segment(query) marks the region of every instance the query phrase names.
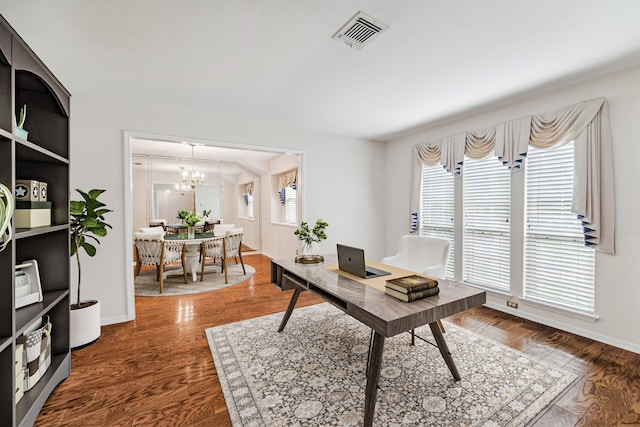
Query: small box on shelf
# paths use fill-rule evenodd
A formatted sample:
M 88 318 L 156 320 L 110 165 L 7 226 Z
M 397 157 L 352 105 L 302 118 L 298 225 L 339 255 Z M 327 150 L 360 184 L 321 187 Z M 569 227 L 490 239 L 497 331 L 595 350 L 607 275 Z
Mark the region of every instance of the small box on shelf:
M 51 225 L 51 202 L 16 201 L 15 218 L 15 224 L 16 228 L 31 228 Z
M 15 395 L 15 402 L 18 403 L 24 395 L 24 368 L 23 363 L 24 345 L 21 343 L 17 343 L 15 353 Z
M 40 185 L 39 181 L 35 180 L 22 180 L 16 180 L 14 192 L 15 200 L 18 201 L 40 201 Z

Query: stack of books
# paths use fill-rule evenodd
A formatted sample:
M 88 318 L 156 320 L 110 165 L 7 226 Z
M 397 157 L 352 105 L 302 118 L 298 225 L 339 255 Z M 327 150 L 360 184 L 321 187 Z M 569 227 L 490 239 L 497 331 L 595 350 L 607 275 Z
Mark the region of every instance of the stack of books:
M 386 280 L 385 292 L 389 295 L 401 300 L 408 302 L 439 294 L 439 289 L 437 280 L 430 278 L 417 275 L 411 275 L 409 276 L 393 279 Z

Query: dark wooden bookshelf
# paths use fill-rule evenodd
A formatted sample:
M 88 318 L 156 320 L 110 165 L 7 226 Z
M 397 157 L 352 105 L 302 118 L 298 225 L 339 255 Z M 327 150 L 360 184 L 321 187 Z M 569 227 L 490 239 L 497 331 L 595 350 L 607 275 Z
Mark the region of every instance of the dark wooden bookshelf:
M 30 179 L 48 182 L 48 200 L 51 204 L 51 225 L 31 228 L 14 228 L 14 238 L 4 251 L 0 252 L 0 426 L 32 426 L 49 396 L 59 383 L 70 375 L 69 315 L 70 297 L 69 226 L 69 122 L 70 94 L 2 16 L 0 16 L 0 182 L 13 189 L 17 179 Z M 16 377 L 16 340 L 31 325 L 47 315 L 52 323 L 51 344 L 52 362 L 46 373 L 31 390 L 25 392 L 19 402 L 16 398 L 16 387 L 20 379 Z M 15 266 L 31 259 L 37 259 L 43 297 L 43 301 L 17 308 L 15 301 Z M 21 107 L 27 104 L 27 117 L 24 127 L 29 133 L 26 139 L 16 135 L 14 127 Z

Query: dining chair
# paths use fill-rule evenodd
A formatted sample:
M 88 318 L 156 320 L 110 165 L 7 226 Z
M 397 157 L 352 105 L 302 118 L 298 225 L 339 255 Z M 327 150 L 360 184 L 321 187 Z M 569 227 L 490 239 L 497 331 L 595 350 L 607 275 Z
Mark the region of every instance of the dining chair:
M 224 236 L 220 237 L 216 237 L 204 240 L 201 243 L 201 274 L 200 281 L 203 281 L 204 277 L 205 264 L 206 258 L 213 258 L 214 264 L 218 257 L 221 261 L 221 270 L 224 270 Z
M 227 266 L 227 259 L 233 257 L 236 263 L 239 256 L 242 267 L 243 273 L 246 275 L 246 272 L 241 253 L 241 248 L 243 233 L 243 228 L 236 228 L 226 232 L 224 237 L 223 244 L 224 255 L 223 258 L 223 268 L 225 275 L 225 283 L 228 283 Z
M 447 267 L 450 254 L 450 240 L 443 238 L 432 237 L 413 235 L 403 235 L 400 240 L 397 254 L 383 259 L 382 258 L 381 263 L 412 271 L 439 279 L 444 279 L 446 275 Z M 439 319 L 438 324 L 442 332 L 446 332 L 442 323 Z M 414 332 L 412 329 L 412 343 L 414 343 Z
M 226 232 L 235 228 L 235 224 L 222 224 L 218 223 L 213 225 L 213 232 L 214 236 L 224 236 Z
M 164 277 L 164 265 L 180 260 L 182 264 L 184 283 L 187 284 L 187 276 L 185 258 L 185 246 L 182 242 L 156 239 L 135 239 L 136 258 L 135 277 L 139 275 L 142 265 L 155 265 L 156 269 L 156 277 L 160 285 L 160 293 L 163 293 Z

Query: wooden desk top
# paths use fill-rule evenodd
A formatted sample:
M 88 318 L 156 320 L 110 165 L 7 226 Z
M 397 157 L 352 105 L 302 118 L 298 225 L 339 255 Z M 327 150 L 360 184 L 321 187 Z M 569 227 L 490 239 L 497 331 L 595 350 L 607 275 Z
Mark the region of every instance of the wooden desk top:
M 325 257 L 325 263 L 313 265 L 298 264 L 292 259 L 276 260 L 272 261 L 272 283 L 283 290 L 292 289 L 297 286 L 318 294 L 332 304 L 386 337 L 397 335 L 413 328 L 435 322 L 440 319 L 486 303 L 486 291 L 447 280 L 439 280 L 440 294 L 408 303 L 384 294 L 384 283 L 388 279 L 416 273 L 373 262 L 366 262 L 370 265 L 391 272 L 391 275 L 370 279 L 364 279 L 366 285 L 344 272 L 337 273 L 333 265 L 338 261 L 336 255 L 329 255 Z

